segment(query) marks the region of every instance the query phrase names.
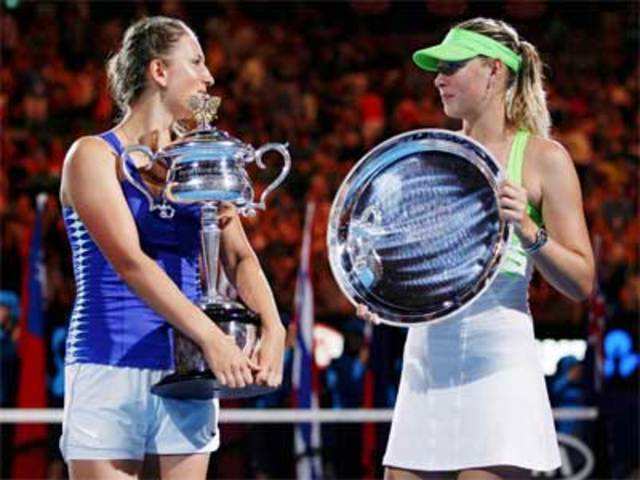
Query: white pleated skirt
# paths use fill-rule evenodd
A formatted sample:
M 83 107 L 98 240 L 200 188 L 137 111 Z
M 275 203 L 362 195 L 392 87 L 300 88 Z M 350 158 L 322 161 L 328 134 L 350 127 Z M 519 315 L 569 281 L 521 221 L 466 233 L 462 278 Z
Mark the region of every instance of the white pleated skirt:
M 440 323 L 410 329 L 405 346 L 402 376 L 386 453 L 383 462 L 385 466 L 422 471 L 441 471 L 496 466 L 512 466 L 541 471 L 553 470 L 560 466 L 560 457 L 552 415 L 541 366 L 537 355 L 531 317 L 529 313 L 527 296 L 528 278 L 500 273 L 489 289 L 467 309 Z

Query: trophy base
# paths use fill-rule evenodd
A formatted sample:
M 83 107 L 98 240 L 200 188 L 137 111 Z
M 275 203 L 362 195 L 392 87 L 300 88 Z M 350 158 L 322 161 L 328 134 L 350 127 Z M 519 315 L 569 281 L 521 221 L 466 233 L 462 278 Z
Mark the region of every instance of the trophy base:
M 151 391 L 154 394 L 166 398 L 181 399 L 186 400 L 191 399 L 206 400 L 216 398 L 224 399 L 245 398 L 266 394 L 277 390 L 277 387 L 272 387 L 260 385 L 252 385 L 242 388 L 233 388 L 221 385 L 211 372 L 196 372 L 198 373 L 179 374 L 177 373 L 171 374 L 164 378 L 158 383 L 152 386 Z

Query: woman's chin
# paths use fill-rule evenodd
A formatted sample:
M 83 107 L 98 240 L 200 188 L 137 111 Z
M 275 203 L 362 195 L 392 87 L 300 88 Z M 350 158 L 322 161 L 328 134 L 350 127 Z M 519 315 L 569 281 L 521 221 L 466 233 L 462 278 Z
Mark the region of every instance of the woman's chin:
M 446 116 L 453 119 L 459 119 L 460 117 L 456 109 L 453 108 L 445 105 L 444 109 L 443 109 Z

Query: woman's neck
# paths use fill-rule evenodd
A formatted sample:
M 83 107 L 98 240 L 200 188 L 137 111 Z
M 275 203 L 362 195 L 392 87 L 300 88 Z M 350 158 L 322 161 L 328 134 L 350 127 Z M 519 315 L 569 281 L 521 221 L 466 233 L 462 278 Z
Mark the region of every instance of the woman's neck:
M 483 145 L 500 143 L 508 139 L 515 129 L 507 123 L 505 115 L 505 107 L 503 102 L 495 101 L 487 105 L 480 111 L 476 115 L 463 119 L 463 133 L 468 136 L 476 140 Z
M 120 134 L 127 144 L 144 144 L 149 146 L 153 149 L 159 149 L 171 143 L 171 126 L 174 120 L 163 104 L 157 98 L 149 97 L 140 97 L 125 115 L 121 122 L 115 128 Z

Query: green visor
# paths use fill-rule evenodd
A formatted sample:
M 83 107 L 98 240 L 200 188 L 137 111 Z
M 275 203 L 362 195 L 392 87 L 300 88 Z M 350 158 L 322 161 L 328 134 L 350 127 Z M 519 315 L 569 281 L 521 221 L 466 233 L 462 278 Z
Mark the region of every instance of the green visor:
M 467 30 L 458 28 L 452 28 L 443 41 L 438 45 L 416 51 L 413 55 L 413 61 L 421 68 L 425 70 L 435 72 L 439 61 L 452 62 L 467 60 L 480 55 L 500 60 L 512 70 L 516 72 L 520 69 L 522 58 L 512 50 L 499 42 L 487 36 Z

